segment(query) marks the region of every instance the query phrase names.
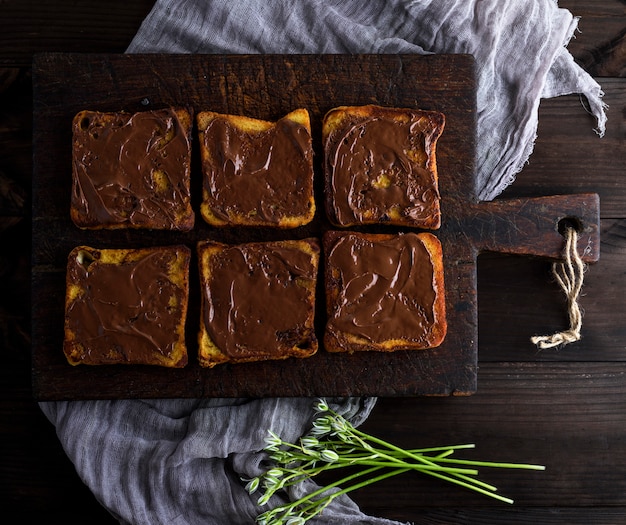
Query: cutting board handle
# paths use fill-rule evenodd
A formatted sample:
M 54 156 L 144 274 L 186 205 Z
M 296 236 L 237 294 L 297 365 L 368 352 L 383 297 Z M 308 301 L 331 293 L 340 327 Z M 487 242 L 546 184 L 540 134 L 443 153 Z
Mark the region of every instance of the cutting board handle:
M 598 261 L 600 250 L 600 206 L 598 194 L 587 194 L 561 195 L 532 198 L 506 199 L 478 203 L 467 208 L 466 216 L 466 232 L 473 238 L 476 249 L 480 252 L 485 251 L 545 257 L 557 260 L 562 259 L 564 246 L 563 230 L 567 226 L 573 226 L 578 234 L 578 249 L 582 259 L 589 263 Z

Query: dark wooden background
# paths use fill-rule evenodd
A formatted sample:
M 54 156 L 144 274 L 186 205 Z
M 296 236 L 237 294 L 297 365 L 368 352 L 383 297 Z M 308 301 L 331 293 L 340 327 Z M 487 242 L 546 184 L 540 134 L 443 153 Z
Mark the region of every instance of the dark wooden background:
M 601 83 L 610 109 L 606 136 L 600 139 L 593 131 L 595 122 L 584 110 L 585 101 L 574 94 L 540 103 L 538 139 L 530 162 L 502 197 L 521 197 L 590 192 L 601 195 L 601 260 L 588 268 L 581 303 L 585 313 L 582 341 L 559 350 L 536 351 L 528 337 L 561 329 L 567 322 L 563 297 L 551 278 L 549 261 L 526 257 L 485 254 L 478 258 L 479 347 L 478 393 L 468 398 L 381 398 L 363 428 L 400 445 L 410 447 L 465 442 L 476 442 L 477 449 L 465 455 L 482 459 L 541 463 L 547 466 L 546 472 L 483 472 L 481 477 L 515 500 L 514 506 L 497 503 L 454 486 L 406 474 L 353 494 L 365 512 L 403 521 L 437 524 L 516 523 L 626 524 L 626 3 L 622 0 L 562 0 L 559 5 L 582 17 L 576 37 L 568 46 L 577 61 Z M 9 1 L 0 2 L 0 352 L 0 502 L 4 511 L 19 512 L 20 522 L 105 525 L 116 523 L 81 482 L 62 449 L 51 426 L 32 399 L 30 359 L 30 190 L 32 166 L 32 123 L 31 62 L 33 52 L 46 51 L 123 53 L 153 2 Z

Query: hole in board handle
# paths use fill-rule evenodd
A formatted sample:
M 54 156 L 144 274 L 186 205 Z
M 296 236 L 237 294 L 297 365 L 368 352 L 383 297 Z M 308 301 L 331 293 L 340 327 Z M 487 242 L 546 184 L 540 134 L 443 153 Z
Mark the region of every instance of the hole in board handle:
M 578 233 L 582 233 L 584 229 L 582 221 L 576 217 L 564 217 L 558 221 L 557 225 L 557 229 L 559 233 L 563 236 L 565 236 L 567 229 L 572 228 Z

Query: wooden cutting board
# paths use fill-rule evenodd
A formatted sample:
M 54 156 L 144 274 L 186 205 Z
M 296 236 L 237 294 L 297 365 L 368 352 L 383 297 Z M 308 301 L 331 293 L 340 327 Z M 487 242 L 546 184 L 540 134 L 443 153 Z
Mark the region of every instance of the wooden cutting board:
M 470 55 L 236 55 L 112 55 L 44 54 L 35 56 L 33 67 L 34 109 L 33 238 L 32 271 L 32 374 L 34 395 L 37 400 L 195 397 L 468 395 L 476 391 L 478 339 L 476 263 L 479 252 L 487 250 L 559 259 L 565 243 L 558 227 L 563 219 L 576 224 L 581 232 L 579 245 L 588 263 L 599 259 L 599 200 L 596 194 L 556 196 L 478 203 L 475 190 L 476 85 L 474 61 Z M 62 352 L 66 257 L 75 245 L 85 244 L 100 248 L 131 247 L 183 243 L 193 248 L 198 240 L 209 238 L 228 242 L 319 236 L 330 227 L 319 204 L 316 219 L 306 227 L 284 232 L 238 229 L 218 230 L 205 225 L 197 213 L 196 227 L 190 233 L 123 231 L 82 232 L 69 219 L 71 172 L 71 119 L 80 109 L 132 112 L 176 105 L 274 120 L 299 106 L 310 110 L 314 140 L 317 198 L 321 200 L 321 119 L 334 106 L 368 104 L 438 110 L 446 114 L 446 128 L 437 146 L 443 221 L 437 235 L 443 244 L 448 334 L 440 348 L 423 351 L 385 353 L 331 354 L 322 349 L 310 359 L 219 366 L 207 370 L 196 365 L 196 335 L 199 324 L 199 293 L 192 260 L 191 291 L 187 326 L 190 363 L 186 368 L 174 370 L 143 366 L 69 366 Z M 201 184 L 197 148 L 192 163 L 194 206 L 198 210 Z M 321 342 L 325 316 L 323 305 L 317 313 L 318 336 Z

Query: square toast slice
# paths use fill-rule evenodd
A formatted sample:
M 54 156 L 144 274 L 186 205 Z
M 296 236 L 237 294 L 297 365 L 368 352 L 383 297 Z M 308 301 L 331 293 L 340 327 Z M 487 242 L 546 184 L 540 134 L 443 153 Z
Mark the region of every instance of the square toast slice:
M 202 367 L 212 367 L 218 364 L 284 359 L 290 357 L 304 358 L 313 355 L 319 347 L 314 328 L 315 296 L 320 249 L 318 241 L 313 239 L 258 242 L 228 245 L 205 240 L 198 244 L 201 292 L 201 318 L 199 336 L 199 362 Z
M 442 249 L 438 239 L 430 233 L 371 234 L 367 233 L 330 231 L 325 234 L 323 242 L 325 257 L 325 281 L 327 320 L 324 342 L 326 350 L 330 352 L 421 350 L 439 346 L 444 339 L 447 331 Z
M 196 118 L 198 126 L 203 176 L 203 195 L 201 207 L 201 214 L 205 221 L 214 226 L 257 226 L 277 228 L 294 228 L 310 223 L 315 213 L 315 203 L 313 191 L 313 155 L 310 120 L 308 110 L 296 109 L 275 122 L 271 122 L 238 115 L 228 115 L 207 111 L 198 113 Z
M 81 111 L 73 118 L 72 161 L 72 186 L 70 216 L 75 225 L 82 229 L 116 229 L 127 228 L 190 231 L 194 224 L 195 216 L 191 205 L 190 182 L 191 138 L 193 120 L 190 111 L 178 107 L 134 113 L 114 112 Z
M 394 108 L 368 105 L 364 106 L 342 106 L 332 109 L 325 115 L 322 128 L 324 155 L 325 201 L 327 216 L 335 226 L 344 227 L 366 224 L 384 224 L 431 229 L 438 229 L 441 223 L 440 200 L 436 155 L 436 144 L 445 126 L 445 116 L 438 112 L 404 108 Z
M 98 249 L 86 246 L 78 246 L 71 251 L 68 258 L 66 280 L 65 333 L 63 349 L 68 362 L 73 365 L 140 364 L 177 368 L 184 367 L 188 361 L 185 334 L 189 289 L 189 269 L 191 250 L 185 246 L 174 246 L 138 249 Z

